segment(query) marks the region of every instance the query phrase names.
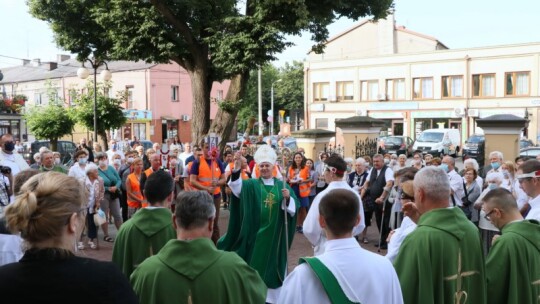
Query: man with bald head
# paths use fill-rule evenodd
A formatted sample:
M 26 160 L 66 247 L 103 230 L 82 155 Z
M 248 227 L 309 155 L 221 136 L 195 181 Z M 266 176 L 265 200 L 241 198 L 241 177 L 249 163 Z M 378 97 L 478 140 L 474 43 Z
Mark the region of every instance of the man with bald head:
M 156 172 L 160 169 L 161 163 L 161 157 L 159 154 L 155 153 L 151 155 L 150 155 L 149 159 L 150 163 L 150 167 L 143 172 L 144 174 L 141 175 L 140 184 L 141 189 L 144 189 L 146 181 L 152 173 Z
M 483 199 L 483 208 L 487 217 L 503 234 L 494 241 L 486 262 L 486 276 L 488 291 L 488 303 L 536 303 L 540 298 L 540 226 L 537 220 L 524 220 L 517 206 L 516 201 L 511 193 L 503 188 L 497 188 L 488 192 Z

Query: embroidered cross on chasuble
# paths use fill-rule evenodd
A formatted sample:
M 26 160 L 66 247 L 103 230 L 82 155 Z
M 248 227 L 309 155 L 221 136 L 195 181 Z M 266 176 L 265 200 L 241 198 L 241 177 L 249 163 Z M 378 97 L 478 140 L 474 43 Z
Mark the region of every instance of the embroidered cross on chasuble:
M 464 277 L 471 276 L 477 274 L 479 274 L 479 271 L 463 271 L 462 273 L 462 258 L 461 251 L 460 249 L 458 256 L 458 266 L 457 273 L 453 275 L 444 278 L 445 280 L 450 281 L 456 280 L 457 282 L 457 286 L 456 288 L 457 290 L 455 294 L 455 304 L 465 304 L 467 301 L 468 294 L 465 290 L 461 290 L 462 284 L 462 280 Z
M 279 195 L 280 191 L 278 182 L 275 179 L 273 187 L 264 185 L 264 184 L 260 179 L 261 191 L 261 198 L 263 198 L 264 206 L 265 209 L 268 209 L 268 212 L 271 220 L 273 205 L 277 203 L 282 199 L 281 195 Z M 272 187 L 269 191 L 267 190 L 271 187 Z

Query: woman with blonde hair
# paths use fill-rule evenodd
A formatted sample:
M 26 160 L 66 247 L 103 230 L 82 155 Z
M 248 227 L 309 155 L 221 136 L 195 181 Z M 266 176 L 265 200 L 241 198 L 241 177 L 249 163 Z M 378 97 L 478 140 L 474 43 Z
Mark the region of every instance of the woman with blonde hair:
M 20 232 L 27 249 L 22 259 L 18 262 L 0 267 L 0 284 L 2 291 L 2 298 L 7 302 L 34 303 L 100 303 L 137 303 L 138 301 L 127 279 L 113 263 L 74 256 L 74 247 L 84 225 L 87 208 L 84 187 L 74 178 L 58 172 L 48 172 L 33 176 L 22 187 L 16 201 L 4 210 L 9 229 L 16 234 Z

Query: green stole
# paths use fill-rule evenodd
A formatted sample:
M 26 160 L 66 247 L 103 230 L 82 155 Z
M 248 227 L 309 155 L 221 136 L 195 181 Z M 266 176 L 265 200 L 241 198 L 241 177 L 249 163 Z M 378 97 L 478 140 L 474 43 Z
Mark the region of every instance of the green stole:
M 243 180 L 239 199 L 233 195 L 231 199 L 229 224 L 227 232 L 217 243 L 218 249 L 235 252 L 247 262 L 250 266 L 258 271 L 268 288 L 276 288 L 281 287 L 285 277 L 287 262 L 287 253 L 292 243 L 295 233 L 296 217 L 287 216 L 288 226 L 288 238 L 289 244 L 285 245 L 285 217 L 284 212 L 281 208 L 283 197 L 281 193 L 283 182 L 274 178 L 274 186 L 265 186 L 261 179 L 251 179 Z M 298 202 L 290 186 L 286 184 L 284 186 L 289 190 L 293 199 Z M 272 201 L 268 197 L 270 193 L 274 194 Z M 295 210 L 298 211 L 298 203 Z
M 319 279 L 331 303 L 336 304 L 352 304 L 357 303 L 350 301 L 344 292 L 336 278 L 332 273 L 318 258 L 314 257 L 309 258 L 305 257 L 299 259 L 299 264 L 307 263 Z

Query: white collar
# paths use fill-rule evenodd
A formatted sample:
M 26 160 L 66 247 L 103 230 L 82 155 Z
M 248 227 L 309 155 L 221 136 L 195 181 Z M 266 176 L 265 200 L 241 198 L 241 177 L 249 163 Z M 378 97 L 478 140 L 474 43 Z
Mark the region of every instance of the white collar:
M 274 179 L 273 177 L 268 179 L 262 178 L 261 176 L 261 179 L 265 185 L 274 185 Z
M 327 240 L 326 244 L 325 245 L 325 252 L 328 252 L 334 250 L 339 250 L 355 248 L 360 248 L 360 246 L 356 240 L 352 237 L 348 238 L 330 240 Z

